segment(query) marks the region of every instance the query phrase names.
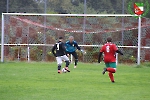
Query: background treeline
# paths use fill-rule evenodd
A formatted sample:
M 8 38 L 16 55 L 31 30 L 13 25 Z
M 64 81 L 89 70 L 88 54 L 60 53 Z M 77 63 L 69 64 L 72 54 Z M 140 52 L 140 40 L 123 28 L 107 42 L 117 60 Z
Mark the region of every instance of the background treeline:
M 147 7 L 146 1 L 150 2 L 149 1 L 149 0 L 1 0 L 0 3 L 0 13 L 5 12 L 19 12 L 36 13 L 72 13 L 78 13 L 97 14 L 114 13 L 120 14 L 123 13 L 129 13 L 128 7 L 129 3 L 130 2 L 132 1 L 131 8 L 134 2 L 144 2 L 144 6 L 145 10 L 147 9 L 150 9 L 150 7 L 148 8 Z M 146 16 L 146 17 L 150 18 L 150 10 Z M 86 3 L 86 7 L 85 5 Z

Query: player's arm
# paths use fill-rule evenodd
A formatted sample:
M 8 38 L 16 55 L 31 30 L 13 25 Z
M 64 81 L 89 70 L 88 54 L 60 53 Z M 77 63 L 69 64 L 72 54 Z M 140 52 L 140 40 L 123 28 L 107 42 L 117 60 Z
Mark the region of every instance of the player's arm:
M 55 48 L 56 50 L 56 44 L 55 44 L 52 49 L 52 52 L 55 57 L 56 57 Z
M 101 57 L 104 51 L 104 46 L 102 46 L 102 48 L 100 50 L 98 57 L 98 63 L 102 62 L 101 61 Z
M 87 53 L 82 49 L 80 48 L 76 42 L 75 43 L 76 48 L 82 52 L 83 53 Z
M 118 53 L 122 55 L 124 54 L 119 50 L 118 49 L 116 45 L 114 43 L 114 50 Z
M 65 45 L 65 53 L 69 58 L 68 47 L 68 42 L 67 42 L 63 45 Z
M 65 48 L 65 52 L 68 57 L 67 47 L 68 49 L 68 41 L 64 44 Z
M 76 41 L 75 44 L 75 45 L 77 49 L 81 51 L 81 49 L 78 45 Z
M 65 54 L 66 54 L 66 50 L 65 45 L 64 43 L 61 43 L 62 48 Z
M 103 52 L 99 52 L 98 59 L 98 63 L 102 62 L 101 61 L 101 57 Z
M 64 44 L 65 48 L 66 49 L 67 49 L 68 41 Z
M 116 50 L 116 52 L 122 55 L 124 54 L 119 50 Z
M 119 50 L 118 49 L 116 45 L 114 45 L 114 50 L 118 53 L 122 55 L 124 54 Z

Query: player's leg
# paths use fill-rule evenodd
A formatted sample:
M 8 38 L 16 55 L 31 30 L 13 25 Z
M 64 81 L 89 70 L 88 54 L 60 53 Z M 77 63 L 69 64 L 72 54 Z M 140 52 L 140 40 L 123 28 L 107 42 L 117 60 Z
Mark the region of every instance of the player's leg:
M 107 64 L 109 64 L 106 70 L 109 72 L 114 73 L 116 72 L 116 63 L 114 62 L 110 63 Z
M 77 66 L 78 60 L 78 56 L 76 52 L 73 52 L 72 54 L 75 60 L 75 64 L 74 68 L 78 67 Z
M 70 53 L 66 51 L 67 58 L 68 57 L 70 56 Z
M 67 57 L 70 58 L 71 53 L 70 52 L 66 52 Z M 71 62 L 71 59 L 68 61 Z
M 61 69 L 62 61 L 61 57 L 56 57 L 58 68 L 58 73 L 61 73 Z
M 112 83 L 114 83 L 115 82 L 113 73 L 117 72 L 116 71 L 116 63 L 114 61 L 113 63 L 109 63 L 110 67 L 107 68 L 107 70 L 109 73 L 109 77 Z
M 106 68 L 103 69 L 102 74 L 104 75 L 107 70 L 107 69 L 109 66 L 110 68 L 109 63 L 105 63 Z
M 69 72 L 70 72 L 70 71 L 68 67 L 69 67 L 69 62 L 70 64 L 69 59 L 66 55 L 63 56 L 61 56 L 62 58 L 66 63 L 65 69 Z
M 112 82 L 114 83 L 115 81 L 114 82 L 114 77 L 112 72 L 109 72 L 108 74 L 111 81 Z
M 114 62 L 112 63 L 107 63 L 105 64 L 107 68 L 104 69 L 103 73 L 104 75 L 107 70 L 108 72 L 108 74 L 111 81 L 112 82 L 114 83 L 115 82 L 114 79 L 113 73 L 117 72 L 116 71 L 116 63 Z
M 116 72 L 116 63 L 115 62 L 111 63 L 105 63 L 106 67 L 106 69 L 105 67 L 102 73 L 103 74 L 105 74 L 106 71 L 114 73 Z

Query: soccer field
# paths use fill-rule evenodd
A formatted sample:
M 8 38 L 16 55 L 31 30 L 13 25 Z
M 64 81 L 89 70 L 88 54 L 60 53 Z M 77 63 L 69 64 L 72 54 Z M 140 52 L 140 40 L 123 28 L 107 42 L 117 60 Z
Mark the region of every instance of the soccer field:
M 150 97 L 149 93 L 150 89 L 150 67 L 147 63 L 147 67 L 145 66 L 141 66 L 137 68 L 135 65 L 118 65 L 117 72 L 115 75 L 115 79 L 116 83 L 111 83 L 109 79 L 108 74 L 102 75 L 102 69 L 105 67 L 104 64 L 89 64 L 81 63 L 79 62 L 78 66 L 75 70 L 72 63 L 70 66 L 71 73 L 66 73 L 58 74 L 57 71 L 57 67 L 56 63 L 44 62 L 6 62 L 4 63 L 0 63 L 0 100 L 149 100 Z

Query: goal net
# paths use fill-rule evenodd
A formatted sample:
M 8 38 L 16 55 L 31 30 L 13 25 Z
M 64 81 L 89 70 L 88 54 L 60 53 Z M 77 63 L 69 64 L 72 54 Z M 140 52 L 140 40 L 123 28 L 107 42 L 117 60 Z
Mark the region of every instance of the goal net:
M 51 49 L 53 45 L 57 40 L 59 36 L 63 36 L 66 42 L 70 35 L 74 36 L 75 41 L 86 51 L 86 55 L 82 55 L 81 53 L 77 51 L 79 57 L 79 61 L 86 62 L 97 62 L 98 53 L 101 46 L 106 42 L 106 38 L 110 35 L 113 39 L 113 43 L 117 44 L 118 48 L 124 53 L 124 56 L 118 56 L 118 62 L 136 63 L 138 58 L 138 20 L 132 15 L 124 14 L 126 15 L 106 14 L 101 15 L 97 14 L 93 15 L 94 14 L 89 14 L 85 15 L 81 14 L 39 14 L 17 13 L 2 13 L 2 24 L 1 47 L 1 62 L 6 61 L 14 60 L 25 61 L 25 60 L 32 61 L 55 61 L 55 59 L 51 52 Z M 150 19 L 146 18 L 142 18 L 141 25 L 141 34 L 140 60 L 143 61 L 150 61 L 150 55 L 149 57 L 150 48 L 149 50 L 150 42 Z

